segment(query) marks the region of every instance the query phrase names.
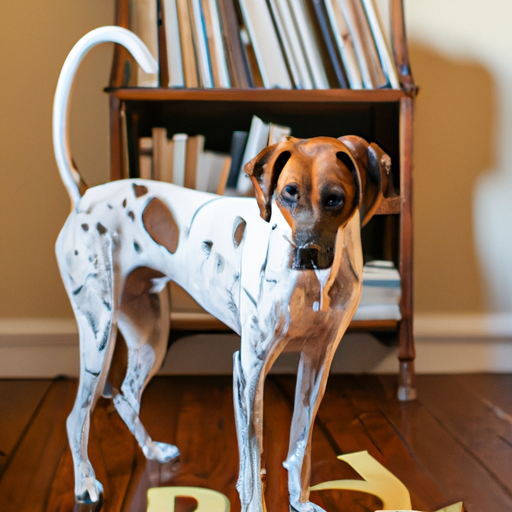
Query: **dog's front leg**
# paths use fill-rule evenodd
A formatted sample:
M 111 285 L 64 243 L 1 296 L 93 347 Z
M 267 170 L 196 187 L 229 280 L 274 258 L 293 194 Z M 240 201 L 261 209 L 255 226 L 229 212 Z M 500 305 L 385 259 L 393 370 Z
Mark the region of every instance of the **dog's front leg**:
M 325 512 L 322 508 L 310 502 L 309 497 L 311 466 L 311 440 L 313 426 L 318 409 L 324 394 L 328 375 L 335 349 L 332 343 L 327 346 L 324 340 L 314 340 L 318 342 L 307 343 L 302 351 L 298 369 L 294 408 L 290 437 L 289 452 L 286 460 L 283 465 L 288 471 L 288 485 L 290 497 L 290 512 Z
M 271 339 L 265 342 L 260 339 L 258 343 L 249 342 L 247 338 L 242 335 L 242 351 L 234 353 L 234 401 L 235 417 L 239 448 L 240 470 L 237 488 L 240 496 L 242 512 L 262 512 L 266 511 L 264 499 L 264 479 L 265 471 L 262 467 L 263 441 L 263 397 L 265 377 L 284 346 L 284 340 Z

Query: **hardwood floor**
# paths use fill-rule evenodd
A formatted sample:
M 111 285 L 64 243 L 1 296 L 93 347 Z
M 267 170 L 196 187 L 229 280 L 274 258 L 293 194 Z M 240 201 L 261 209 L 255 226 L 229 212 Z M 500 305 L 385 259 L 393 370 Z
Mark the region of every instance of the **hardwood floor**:
M 312 484 L 333 480 L 359 477 L 351 467 L 337 459 L 337 455 L 366 450 L 400 479 L 410 491 L 414 509 L 432 511 L 462 500 L 467 512 L 510 512 L 512 508 L 512 375 L 478 375 L 417 376 L 418 401 L 400 404 L 395 398 L 396 376 L 370 376 L 332 375 L 315 425 L 312 453 Z M 231 377 L 156 377 L 144 394 L 141 418 L 154 439 L 177 444 L 182 454 L 180 463 L 162 465 L 146 460 L 110 402 L 102 399 L 93 414 L 89 451 L 98 478 L 105 487 L 103 511 L 111 512 L 141 512 L 145 510 L 147 488 L 159 486 L 199 486 L 220 491 L 230 499 L 232 512 L 238 512 L 240 507 L 235 488 L 238 466 L 238 456 L 233 416 Z M 54 380 L 0 380 L 0 512 L 80 512 L 96 510 L 88 506 L 75 507 L 73 494 L 73 471 L 65 431 L 65 420 L 72 406 L 76 389 L 76 380 L 62 378 Z M 291 418 L 294 378 L 289 376 L 270 376 L 265 389 L 265 454 L 267 474 L 267 504 L 269 512 L 288 512 L 286 497 L 286 472 L 281 465 L 287 450 L 288 426 Z M 376 510 L 382 506 L 378 499 L 367 494 L 344 491 L 311 492 L 311 499 L 330 512 L 363 512 Z M 176 512 L 193 512 L 195 505 L 192 500 L 181 499 L 176 502 Z

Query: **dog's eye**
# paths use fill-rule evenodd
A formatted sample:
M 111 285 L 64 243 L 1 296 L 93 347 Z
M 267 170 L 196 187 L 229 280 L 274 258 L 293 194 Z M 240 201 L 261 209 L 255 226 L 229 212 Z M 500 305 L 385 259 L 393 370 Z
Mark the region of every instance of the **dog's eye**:
M 289 184 L 284 187 L 282 191 L 282 195 L 283 199 L 290 201 L 297 201 L 299 197 L 299 191 L 297 185 L 293 184 Z
M 344 196 L 340 193 L 336 192 L 337 193 L 331 193 L 327 195 L 323 198 L 323 203 L 324 207 L 331 209 L 337 208 L 341 206 L 343 204 L 344 200 Z

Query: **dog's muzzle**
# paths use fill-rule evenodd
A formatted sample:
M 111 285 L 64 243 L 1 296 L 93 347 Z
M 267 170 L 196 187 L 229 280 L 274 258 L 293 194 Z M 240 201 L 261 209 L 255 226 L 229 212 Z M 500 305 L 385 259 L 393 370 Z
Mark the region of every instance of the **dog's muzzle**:
M 309 247 L 295 248 L 293 252 L 292 268 L 294 269 L 309 270 L 329 268 L 332 264 L 334 259 L 334 248 L 332 247 L 322 250 L 317 247 L 313 247 Z

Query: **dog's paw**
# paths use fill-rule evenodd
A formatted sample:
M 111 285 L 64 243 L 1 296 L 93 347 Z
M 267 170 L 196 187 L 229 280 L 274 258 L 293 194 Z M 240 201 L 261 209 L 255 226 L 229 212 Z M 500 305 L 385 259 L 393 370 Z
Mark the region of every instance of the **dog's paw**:
M 325 512 L 325 510 L 319 506 L 311 502 L 303 502 L 295 501 L 290 503 L 290 512 Z
M 178 458 L 180 456 L 180 452 L 176 446 L 170 444 L 158 442 L 153 441 L 149 444 L 143 447 L 144 454 L 148 459 L 152 460 L 156 460 L 161 463 L 167 463 Z
M 77 503 L 90 504 L 95 504 L 101 502 L 103 494 L 103 486 L 99 481 L 92 477 L 88 477 L 82 481 L 80 485 L 75 489 L 75 498 Z

